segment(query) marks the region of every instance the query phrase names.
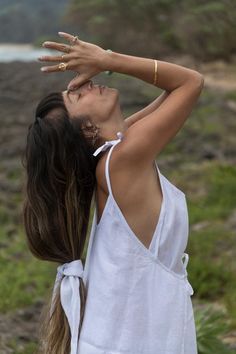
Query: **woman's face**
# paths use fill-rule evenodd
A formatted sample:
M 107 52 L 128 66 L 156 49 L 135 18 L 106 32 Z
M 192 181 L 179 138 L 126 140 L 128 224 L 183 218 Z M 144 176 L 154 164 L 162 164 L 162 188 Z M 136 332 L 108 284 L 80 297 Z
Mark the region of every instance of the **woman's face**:
M 66 91 L 68 90 L 62 92 L 65 105 L 68 111 L 71 118 L 75 118 L 80 115 L 89 115 L 91 118 L 93 124 L 101 123 L 107 120 L 111 117 L 113 111 L 118 103 L 118 99 L 119 93 L 117 89 L 106 87 L 108 86 L 96 85 L 93 84 L 92 80 L 89 80 L 77 89 L 73 91 Z

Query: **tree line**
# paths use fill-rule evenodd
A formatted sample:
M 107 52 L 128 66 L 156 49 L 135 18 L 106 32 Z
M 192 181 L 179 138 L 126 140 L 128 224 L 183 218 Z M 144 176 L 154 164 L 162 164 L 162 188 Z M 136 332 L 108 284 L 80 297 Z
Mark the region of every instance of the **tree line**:
M 216 59 L 222 59 L 229 60 L 236 51 L 236 43 L 235 39 L 236 29 L 236 0 L 223 0 L 219 1 L 213 0 L 99 0 L 72 0 L 66 12 L 65 17 L 68 22 L 78 26 L 78 30 L 83 29 L 78 35 L 86 34 L 93 42 L 116 51 L 146 56 L 154 55 L 159 57 L 176 54 L 189 54 L 202 61 L 210 61 Z

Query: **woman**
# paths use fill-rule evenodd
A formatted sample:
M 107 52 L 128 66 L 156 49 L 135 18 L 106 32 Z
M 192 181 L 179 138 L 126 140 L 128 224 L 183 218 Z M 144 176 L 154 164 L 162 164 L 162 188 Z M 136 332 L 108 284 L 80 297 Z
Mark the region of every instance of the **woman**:
M 27 177 L 26 199 L 24 205 L 24 222 L 30 251 L 38 258 L 59 263 L 52 301 L 42 325 L 42 353 L 105 354 L 197 354 L 196 335 L 191 297 L 193 290 L 187 278 L 188 253 L 184 253 L 188 239 L 188 213 L 185 194 L 161 174 L 155 159 L 181 128 L 195 105 L 203 87 L 203 76 L 197 71 L 167 62 L 127 55 L 105 50 L 95 45 L 81 40 L 67 33 L 59 32 L 66 43 L 45 42 L 43 46 L 61 51 L 63 55 L 43 57 L 39 60 L 54 63 L 43 71 L 47 73 L 68 69 L 79 73 L 69 84 L 67 90 L 50 94 L 41 100 L 36 110 L 36 119 L 29 129 L 25 157 Z M 163 93 L 147 107 L 125 119 L 120 108 L 118 90 L 93 84 L 91 77 L 105 70 L 131 75 L 163 89 Z M 93 196 L 95 197 L 95 210 L 84 268 L 81 259 L 84 246 Z

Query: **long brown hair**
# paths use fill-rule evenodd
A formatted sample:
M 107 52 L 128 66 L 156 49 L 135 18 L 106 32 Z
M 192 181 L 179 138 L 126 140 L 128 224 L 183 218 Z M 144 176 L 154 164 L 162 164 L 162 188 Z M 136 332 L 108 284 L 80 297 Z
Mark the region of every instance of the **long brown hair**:
M 84 131 L 84 124 L 89 117 L 85 116 L 71 119 L 65 106 L 61 92 L 53 92 L 42 99 L 36 109 L 36 120 L 29 126 L 25 151 L 23 155 L 22 163 L 26 170 L 25 198 L 23 204 L 23 220 L 28 246 L 33 255 L 41 260 L 56 262 L 62 264 L 81 258 L 85 244 L 88 229 L 91 206 L 96 181 L 95 174 L 96 166 L 98 159 L 92 155 L 96 147 L 92 144 L 89 135 L 85 136 Z M 39 352 L 43 354 L 66 354 L 70 352 L 70 331 L 68 322 L 60 302 L 59 286 L 58 285 L 55 301 L 54 311 L 50 319 L 49 312 L 51 295 L 41 314 L 39 339 L 41 347 Z M 86 290 L 82 278 L 80 278 L 81 314 L 79 332 L 81 328 L 84 312 L 86 297 Z

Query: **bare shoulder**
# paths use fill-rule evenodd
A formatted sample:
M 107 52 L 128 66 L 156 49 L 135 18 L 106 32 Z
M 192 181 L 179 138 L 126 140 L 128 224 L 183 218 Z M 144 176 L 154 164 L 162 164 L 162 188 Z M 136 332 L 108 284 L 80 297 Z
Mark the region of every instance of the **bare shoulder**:
M 128 188 L 134 188 L 138 186 L 139 182 L 143 184 L 144 178 L 150 176 L 153 172 L 153 165 L 148 161 L 144 162 L 142 159 L 139 164 L 130 163 L 129 157 L 125 152 L 123 145 L 123 140 L 114 147 L 111 155 L 109 161 L 109 171 L 110 181 L 112 185 L 112 192 L 114 188 L 117 193 L 124 193 L 124 190 Z M 108 149 L 101 157 L 97 165 L 96 170 L 96 178 L 99 189 L 105 194 L 108 195 L 109 193 L 108 187 L 106 181 L 105 168 L 106 162 L 108 155 Z

